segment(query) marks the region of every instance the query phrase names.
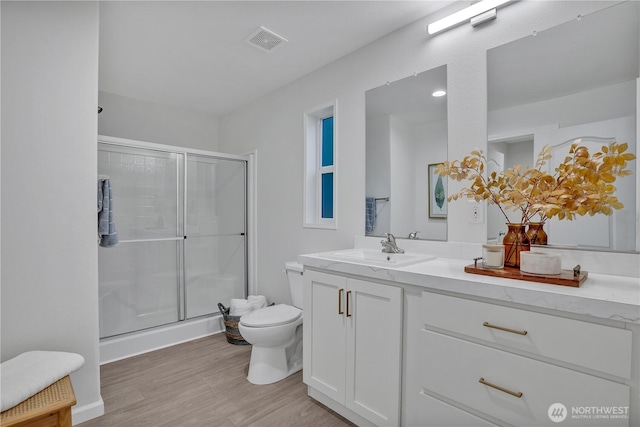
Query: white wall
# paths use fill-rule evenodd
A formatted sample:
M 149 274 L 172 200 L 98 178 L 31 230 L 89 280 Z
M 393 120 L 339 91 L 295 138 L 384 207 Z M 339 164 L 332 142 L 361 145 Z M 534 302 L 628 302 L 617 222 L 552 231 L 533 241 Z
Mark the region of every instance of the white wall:
M 429 179 L 434 180 L 438 177 L 429 176 L 428 165 L 441 162 L 447 159 L 447 121 L 438 121 L 419 126 L 415 129 L 414 142 L 415 147 L 414 154 L 414 168 L 416 177 L 415 186 L 415 210 L 414 214 L 416 229 L 420 231 L 419 238 L 424 239 L 447 240 L 447 220 L 438 218 L 429 218 L 429 208 L 428 199 Z
M 218 119 L 213 116 L 168 106 L 146 102 L 106 92 L 100 90 L 98 102 L 103 109 L 99 116 L 98 125 L 98 131 L 100 135 L 192 148 L 213 151 L 217 151 Z
M 82 417 L 75 417 L 79 409 L 84 410 L 84 416 L 98 416 L 104 411 L 100 394 L 98 353 L 98 295 L 96 221 L 96 201 L 97 169 L 96 162 L 98 54 L 98 2 L 1 2 L 2 77 L 2 152 L 1 167 L 2 183 L 1 246 L 2 250 L 1 357 L 3 361 L 29 350 L 57 350 L 80 353 L 85 359 L 85 366 L 71 376 L 78 404 L 74 409 L 74 419 L 77 423 Z
M 416 231 L 413 207 L 414 201 L 416 175 L 413 161 L 415 148 L 413 138 L 414 134 L 412 125 L 394 116 L 391 116 L 391 132 L 389 141 L 390 149 L 390 173 L 391 189 L 390 193 L 391 221 L 390 227 L 387 231 L 393 232 L 398 237 L 407 237 L 409 233 Z
M 369 141 L 366 150 L 366 164 L 370 166 L 366 169 L 366 188 L 368 192 L 365 196 L 377 198 L 383 198 L 390 197 L 391 192 L 390 163 L 390 143 L 389 145 L 391 119 L 388 115 L 374 119 L 366 120 L 366 134 Z M 382 200 L 375 203 L 377 215 L 371 235 L 378 236 L 390 230 L 391 210 L 391 203 Z
M 504 142 L 495 142 L 491 144 L 493 150 L 504 155 L 504 161 L 502 165 L 503 170 L 511 168 L 517 165 L 521 165 L 525 167 L 530 167 L 534 166 L 534 142 L 532 136 L 530 140 L 510 143 Z M 493 204 L 486 204 L 485 221 L 487 224 L 488 236 L 488 240 L 499 239 L 499 233 L 505 234 L 508 230 L 506 222 L 519 223 L 521 220 L 521 212 L 518 210 L 504 210 L 504 215 L 497 205 Z M 505 213 L 509 220 L 504 217 Z
M 458 4 L 438 12 L 428 19 L 422 19 L 350 54 L 288 85 L 221 119 L 219 150 L 243 154 L 254 148 L 259 148 L 258 193 L 258 286 L 260 291 L 279 301 L 288 300 L 282 268 L 284 261 L 295 259 L 298 254 L 349 247 L 353 244 L 353 235 L 363 235 L 364 225 L 365 170 L 365 91 L 391 81 L 446 64 L 448 73 L 448 159 L 459 159 L 476 147 L 486 147 L 487 133 L 487 93 L 486 50 L 562 23 L 613 4 L 609 2 L 516 2 L 499 10 L 498 19 L 476 28 L 464 25 L 433 37 L 426 35 L 425 26 L 432 21 L 460 8 Z M 336 98 L 339 104 L 338 149 L 339 153 L 338 230 L 315 230 L 302 228 L 303 142 L 303 111 Z M 486 238 L 486 224 L 469 224 L 466 215 L 467 210 L 453 204 L 448 211 L 448 240 L 458 242 L 483 242 Z M 454 192 L 463 184 L 449 183 L 449 193 Z
M 398 237 L 406 238 L 412 232 L 418 231 L 421 239 L 446 240 L 447 224 L 446 219 L 428 218 L 428 165 L 445 160 L 447 156 L 447 121 L 442 121 L 423 124 L 417 124 L 390 115 L 367 120 L 366 166 L 366 186 L 367 196 L 391 197 L 392 203 L 378 202 L 379 214 L 372 235 L 379 236 L 390 230 Z
M 421 124 L 417 124 L 390 115 L 367 120 L 366 167 L 366 184 L 367 196 L 390 197 L 392 202 L 388 203 L 383 201 L 378 202 L 378 217 L 372 235 L 379 236 L 390 230 L 398 237 L 407 238 L 410 232 L 418 231 L 421 239 L 446 240 L 447 224 L 446 219 L 428 218 L 428 165 L 445 160 L 447 156 L 447 122 L 443 121 Z

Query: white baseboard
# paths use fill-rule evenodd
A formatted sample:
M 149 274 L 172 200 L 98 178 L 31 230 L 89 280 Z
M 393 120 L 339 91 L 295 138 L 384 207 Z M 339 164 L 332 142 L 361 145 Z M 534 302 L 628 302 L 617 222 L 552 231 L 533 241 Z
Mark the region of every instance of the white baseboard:
M 219 333 L 224 331 L 222 316 L 217 315 L 210 317 L 186 321 L 180 323 L 129 334 L 118 337 L 103 339 L 100 343 L 100 364 L 102 365 L 152 351 Z
M 78 407 L 77 405 L 72 408 L 72 421 L 73 425 L 76 425 L 97 417 L 104 415 L 104 403 L 101 397 L 99 401 Z

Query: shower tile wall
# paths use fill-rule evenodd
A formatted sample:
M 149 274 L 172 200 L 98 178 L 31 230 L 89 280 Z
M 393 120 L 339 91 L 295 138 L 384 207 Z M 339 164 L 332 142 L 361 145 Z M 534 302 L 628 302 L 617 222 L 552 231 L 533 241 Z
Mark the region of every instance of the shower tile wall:
M 112 184 L 117 185 L 116 204 L 119 213 L 118 218 L 117 229 L 121 239 L 134 239 L 172 237 L 176 236 L 178 220 L 177 181 L 178 170 L 176 154 L 156 152 L 151 155 L 145 155 L 124 153 L 100 152 L 98 167 L 100 171 L 108 171 Z

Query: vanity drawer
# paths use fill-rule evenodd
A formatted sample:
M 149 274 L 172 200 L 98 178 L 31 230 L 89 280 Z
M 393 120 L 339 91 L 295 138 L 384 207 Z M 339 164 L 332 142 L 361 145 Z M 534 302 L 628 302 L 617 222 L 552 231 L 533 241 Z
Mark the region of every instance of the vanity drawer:
M 434 393 L 513 425 L 528 426 L 555 425 L 548 413 L 551 404 L 562 403 L 567 409 L 567 416 L 561 425 L 598 426 L 629 426 L 629 417 L 614 417 L 573 418 L 573 408 L 621 408 L 629 409 L 629 386 L 568 369 L 434 332 L 423 330 L 421 342 L 421 386 Z M 503 391 L 486 384 L 502 387 Z M 523 394 L 519 397 L 508 392 Z
M 624 378 L 631 378 L 632 332 L 628 330 L 492 304 L 437 294 L 423 292 L 422 296 L 421 319 L 425 325 L 467 336 L 580 366 Z
M 497 427 L 497 425 L 469 413 L 449 404 L 434 398 L 420 391 L 419 395 L 420 403 L 418 411 L 420 416 L 415 425 L 422 427 Z

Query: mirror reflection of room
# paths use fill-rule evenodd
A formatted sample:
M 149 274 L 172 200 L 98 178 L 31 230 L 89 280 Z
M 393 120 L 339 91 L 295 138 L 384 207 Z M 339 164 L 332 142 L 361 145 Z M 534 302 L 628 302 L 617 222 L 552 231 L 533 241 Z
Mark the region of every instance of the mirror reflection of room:
M 487 153 L 489 170 L 503 170 L 519 164 L 532 167 L 539 152 L 546 145 L 553 147 L 552 159 L 547 166 L 551 172 L 565 157 L 572 142 L 579 137 L 592 154 L 610 142 L 629 143 L 629 152 L 637 154 L 636 121 L 636 99 L 639 63 L 638 2 L 626 2 L 531 35 L 519 40 L 489 50 L 487 54 L 488 78 L 488 148 Z M 635 161 L 629 164 L 634 174 L 615 181 L 616 195 L 625 206 L 611 215 L 580 216 L 574 221 L 549 220 L 544 225 L 550 245 L 621 251 L 638 250 L 635 246 L 637 203 L 636 196 L 637 165 Z M 488 205 L 487 210 L 487 236 L 489 241 L 499 241 L 506 230 L 505 219 L 496 206 Z M 512 220 L 517 220 L 518 214 L 514 212 Z
M 430 166 L 447 160 L 447 123 L 446 66 L 442 66 L 366 91 L 366 202 L 365 235 L 381 236 L 385 233 L 392 233 L 397 238 L 413 238 L 435 240 L 446 240 L 446 197 L 439 193 L 440 207 L 436 202 L 434 177 L 429 177 Z M 436 187 L 446 192 L 446 183 Z M 436 92 L 445 91 L 444 95 Z

